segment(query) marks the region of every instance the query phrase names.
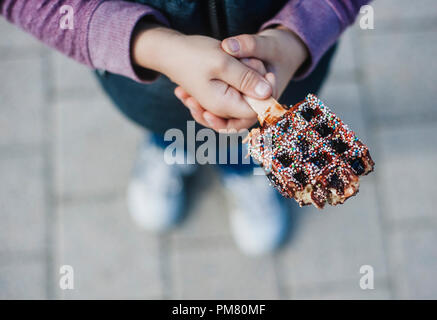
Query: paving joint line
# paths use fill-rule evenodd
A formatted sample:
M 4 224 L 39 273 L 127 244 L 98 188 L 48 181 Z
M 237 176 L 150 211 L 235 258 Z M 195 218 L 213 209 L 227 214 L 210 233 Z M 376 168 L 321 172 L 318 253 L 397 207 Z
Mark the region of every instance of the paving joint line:
M 375 173 L 374 181 L 375 185 L 375 189 L 374 193 L 377 207 L 379 224 L 378 225 L 381 236 L 382 248 L 387 276 L 387 284 L 391 299 L 396 296 L 395 289 L 395 280 L 391 274 L 393 270 L 389 247 L 389 240 L 385 232 L 387 229 L 387 221 L 383 210 L 386 208 L 385 202 L 381 196 L 381 185 L 379 179 L 379 175 Z M 358 90 L 360 107 L 363 117 L 364 126 L 371 143 L 375 146 L 377 152 L 380 150 L 379 142 L 376 136 L 377 129 L 376 131 L 371 124 L 375 116 L 372 111 L 370 98 L 369 94 L 370 90 L 365 75 L 358 71 L 356 71 L 356 80 L 358 84 Z M 353 56 L 356 64 L 361 66 L 364 60 L 361 54 L 363 45 L 362 42 L 362 38 L 354 38 L 352 42 L 353 52 Z M 364 106 L 368 106 L 368 110 L 363 110 Z
M 53 74 L 51 56 L 50 52 L 44 51 L 40 53 L 42 71 L 41 75 L 44 94 L 44 99 L 45 105 L 43 118 L 45 123 L 44 127 L 42 151 L 44 164 L 43 172 L 44 180 L 45 207 L 46 211 L 45 220 L 45 235 L 46 279 L 46 294 L 48 299 L 55 299 L 56 295 L 53 282 L 55 274 L 54 259 L 56 243 L 54 228 L 56 224 L 55 206 L 54 199 L 55 192 L 54 187 L 54 179 L 53 142 L 54 126 L 52 97 Z

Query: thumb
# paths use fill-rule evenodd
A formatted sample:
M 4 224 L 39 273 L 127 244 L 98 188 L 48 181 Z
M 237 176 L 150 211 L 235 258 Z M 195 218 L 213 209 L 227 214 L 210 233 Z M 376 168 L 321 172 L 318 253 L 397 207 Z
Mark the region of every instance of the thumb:
M 228 66 L 226 70 L 222 70 L 219 75 L 219 79 L 233 87 L 242 93 L 251 97 L 259 99 L 265 99 L 271 96 L 272 92 L 272 88 L 269 82 L 260 74 L 252 68 L 247 66 L 243 63 L 236 59 L 230 58 L 228 62 Z
M 254 34 L 244 34 L 236 36 L 225 39 L 221 42 L 221 46 L 224 51 L 233 56 L 239 58 L 250 58 L 248 57 L 257 58 L 263 60 L 268 60 L 273 47 L 271 43 L 271 38 Z

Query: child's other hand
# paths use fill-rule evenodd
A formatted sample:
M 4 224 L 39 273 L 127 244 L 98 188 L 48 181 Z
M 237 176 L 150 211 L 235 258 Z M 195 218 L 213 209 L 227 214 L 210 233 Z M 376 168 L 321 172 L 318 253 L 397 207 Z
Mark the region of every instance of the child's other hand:
M 217 116 L 226 119 L 232 119 L 236 129 L 249 126 L 256 121 L 256 115 L 243 98 L 241 92 L 254 98 L 263 99 L 270 97 L 272 93 L 271 85 L 264 77 L 253 69 L 223 51 L 218 40 L 204 36 L 184 35 L 170 29 L 159 27 L 154 27 L 139 31 L 132 41 L 132 56 L 135 63 L 140 66 L 161 72 L 183 88 L 192 97 L 185 103 L 195 115 L 197 104 L 201 105 L 204 109 Z M 195 116 L 196 120 L 205 125 L 210 126 L 205 119 Z
M 278 99 L 295 73 L 309 57 L 306 45 L 291 31 L 281 26 L 274 29 L 267 29 L 257 34 L 246 34 L 240 35 L 223 40 L 221 44 L 224 51 L 237 58 L 242 62 L 255 70 L 269 81 L 273 88 L 273 97 Z M 226 119 L 217 114 L 212 113 L 207 110 L 192 96 L 184 88 L 178 87 L 175 91 L 176 96 L 190 109 L 195 120 L 205 125 L 205 119 L 208 119 L 208 126 L 216 130 L 227 128 L 243 128 L 242 124 L 248 124 L 253 125 L 257 120 L 253 117 L 252 122 L 246 121 L 242 122 L 231 119 Z
M 207 110 L 192 96 L 183 87 L 179 86 L 174 91 L 176 96 L 190 111 L 194 119 L 201 124 L 217 131 L 222 130 L 229 130 L 233 129 L 237 130 L 249 128 L 258 120 L 256 115 L 250 118 L 244 119 L 239 119 L 235 118 L 227 119 L 219 116 Z M 266 68 L 261 60 L 250 58 L 244 58 L 239 61 L 253 69 L 265 78 L 274 88 L 274 75 L 271 73 L 267 73 Z
M 275 81 L 273 96 L 278 99 L 295 73 L 309 57 L 308 51 L 305 45 L 297 35 L 285 27 L 280 26 L 273 29 L 267 29 L 257 34 L 244 34 L 228 38 L 222 41 L 221 45 L 224 50 L 231 55 L 237 58 L 255 58 L 263 61 L 266 67 L 267 71 L 274 74 Z

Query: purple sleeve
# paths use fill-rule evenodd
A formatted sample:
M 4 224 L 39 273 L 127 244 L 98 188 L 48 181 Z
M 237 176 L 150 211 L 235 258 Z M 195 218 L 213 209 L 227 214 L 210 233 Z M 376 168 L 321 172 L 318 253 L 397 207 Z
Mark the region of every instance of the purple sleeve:
M 294 79 L 302 79 L 309 75 L 324 54 L 337 40 L 346 27 L 352 24 L 359 12 L 361 6 L 370 2 L 372 0 L 290 0 L 273 18 L 262 25 L 261 29 L 265 29 L 277 25 L 283 25 L 297 34 L 307 46 L 310 56 L 310 61 L 307 67 L 296 75 Z
M 132 78 L 137 81 L 142 81 L 134 71 L 131 60 L 130 48 L 131 36 L 134 28 L 138 21 L 144 17 L 148 16 L 161 23 L 168 26 L 168 22 L 162 14 L 148 6 L 119 0 L 106 1 L 102 0 L 34 0 L 30 1 L 16 0 L 5 0 L 0 2 L 0 12 L 6 19 L 32 34 L 46 44 L 56 49 L 79 62 L 97 69 L 103 69 Z M 59 12 L 63 5 L 69 5 L 73 10 L 73 29 L 64 29 L 60 28 L 60 22 L 65 13 Z

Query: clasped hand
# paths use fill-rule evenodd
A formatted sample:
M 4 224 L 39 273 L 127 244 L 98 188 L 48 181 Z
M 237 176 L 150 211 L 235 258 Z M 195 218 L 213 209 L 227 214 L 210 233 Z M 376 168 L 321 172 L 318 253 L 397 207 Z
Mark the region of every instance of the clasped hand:
M 173 30 L 157 26 L 153 28 L 149 26 L 138 33 L 134 39 L 132 56 L 134 61 L 137 65 L 163 73 L 178 85 L 174 92 L 177 97 L 190 111 L 194 119 L 199 123 L 216 131 L 233 129 L 238 130 L 251 127 L 257 120 L 257 116 L 244 99 L 243 94 L 258 99 L 265 99 L 271 96 L 278 98 L 294 74 L 308 57 L 307 49 L 301 40 L 292 32 L 284 28 L 268 29 L 253 35 L 243 34 L 220 41 L 205 36 L 185 35 Z

